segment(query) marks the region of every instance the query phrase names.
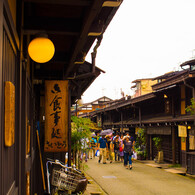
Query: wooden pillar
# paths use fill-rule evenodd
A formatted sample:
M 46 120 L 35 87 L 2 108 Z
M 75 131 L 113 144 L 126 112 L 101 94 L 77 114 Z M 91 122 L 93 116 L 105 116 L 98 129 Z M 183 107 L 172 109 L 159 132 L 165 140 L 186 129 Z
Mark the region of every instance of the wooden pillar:
M 76 101 L 76 111 L 75 115 L 77 116 L 78 109 L 78 105 L 77 102 L 79 101 Z
M 141 107 L 139 107 L 139 122 L 141 126 Z
M 68 166 L 71 166 L 71 91 L 69 86 L 69 92 L 68 90 L 69 95 L 68 98 L 69 96 L 68 106 L 69 104 L 68 109 L 68 113 L 69 111 L 68 116 L 69 116 L 68 119 Z
M 102 129 L 104 125 L 103 126 L 104 122 L 104 117 L 103 119 L 104 113 L 102 111 L 100 114 L 101 126 Z
M 181 88 L 181 115 L 182 115 L 186 114 L 185 107 L 186 107 L 186 103 L 185 98 L 186 98 L 185 93 L 185 85 L 182 85 Z
M 174 101 L 174 95 L 172 95 L 172 116 L 175 117 L 175 101 L 174 103 L 175 99 Z
M 152 160 L 152 135 L 149 135 L 150 145 L 150 154 L 149 159 Z
M 175 164 L 176 162 L 176 140 L 175 127 L 171 127 L 172 131 L 171 129 L 172 135 L 172 164 Z
M 123 133 L 123 112 L 121 110 L 120 114 L 121 112 L 121 133 Z
M 2 93 L 2 59 L 3 55 L 2 57 L 3 49 L 3 18 L 4 20 L 3 11 L 3 1 L 4 0 L 0 1 L 0 76 L 1 74 L 0 79 L 0 93 Z M 2 175 L 3 169 L 2 171 L 3 167 L 3 160 L 2 156 L 3 146 L 4 148 L 3 143 L 4 143 L 3 140 L 4 139 L 2 131 L 3 131 L 2 125 L 2 121 L 1 118 L 3 117 L 0 117 L 0 178 L 1 176 L 0 181 L 0 194 L 3 194 L 3 179 Z M 4 109 L 2 107 L 2 103 L 3 99 L 2 98 L 2 94 L 0 97 L 0 110 Z
M 112 119 L 112 111 L 110 111 L 109 114 L 109 122 L 112 123 L 113 122 Z

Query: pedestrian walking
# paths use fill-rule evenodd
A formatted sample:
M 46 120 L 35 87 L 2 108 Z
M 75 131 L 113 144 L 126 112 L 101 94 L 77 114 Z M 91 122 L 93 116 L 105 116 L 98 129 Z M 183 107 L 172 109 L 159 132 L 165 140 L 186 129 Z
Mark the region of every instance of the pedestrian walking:
M 97 141 L 95 137 L 96 136 L 92 136 L 91 141 L 90 139 L 90 144 L 89 157 L 90 159 L 95 158 L 95 154 L 97 146 Z
M 126 168 L 132 169 L 132 162 L 131 158 L 132 154 L 132 148 L 133 144 L 132 146 L 132 141 L 131 141 L 129 136 L 125 136 L 123 142 L 124 159 L 124 164 L 125 168 Z M 128 160 L 129 162 L 129 167 L 128 167 L 127 163 L 128 165 Z
M 114 135 L 112 140 L 114 141 L 117 137 L 118 138 L 120 142 L 120 133 L 118 132 L 117 131 L 115 137 Z
M 86 163 L 88 159 L 89 145 L 89 139 L 88 138 L 85 138 L 81 139 L 81 161 L 84 160 L 85 157 L 85 161 Z
M 110 161 L 111 164 L 113 160 L 113 156 L 115 156 L 113 154 L 114 150 L 113 152 L 114 149 L 113 144 L 111 138 L 111 137 L 109 134 L 107 137 L 107 143 L 108 147 L 107 154 L 107 160 L 111 160 Z
M 124 138 L 123 134 L 121 134 L 119 148 L 119 153 L 121 162 L 123 162 L 124 158 L 123 144 L 123 136 Z
M 98 144 L 100 136 L 98 132 L 96 134 L 96 138 Z
M 106 164 L 106 154 L 108 147 L 107 142 L 107 138 L 106 140 L 105 135 L 101 135 L 103 136 L 99 138 L 98 144 L 98 148 L 100 152 L 99 158 L 98 162 L 100 163 L 103 156 L 103 164 Z
M 126 136 L 128 136 L 134 147 L 135 144 L 135 141 L 133 137 L 132 137 L 127 131 Z
M 119 146 L 120 142 L 119 141 L 119 137 L 116 137 L 113 142 L 114 146 L 115 160 L 116 161 L 120 161 L 120 157 Z

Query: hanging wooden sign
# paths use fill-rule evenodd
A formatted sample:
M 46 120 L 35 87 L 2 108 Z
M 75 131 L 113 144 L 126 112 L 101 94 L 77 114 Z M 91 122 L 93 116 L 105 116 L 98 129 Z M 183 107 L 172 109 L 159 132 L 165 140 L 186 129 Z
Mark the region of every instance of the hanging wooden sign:
M 191 150 L 195 150 L 195 137 L 192 135 L 190 135 L 189 138 L 189 149 Z
M 26 195 L 30 195 L 30 173 L 29 170 L 26 174 Z
M 45 81 L 45 138 L 44 151 L 49 152 L 64 152 L 68 151 L 68 81 L 64 81 L 54 80 L 52 81 Z
M 13 145 L 15 142 L 15 87 L 13 83 L 9 81 L 6 81 L 5 84 L 5 146 L 9 147 Z
M 182 125 L 178 125 L 178 137 L 187 137 L 187 127 Z

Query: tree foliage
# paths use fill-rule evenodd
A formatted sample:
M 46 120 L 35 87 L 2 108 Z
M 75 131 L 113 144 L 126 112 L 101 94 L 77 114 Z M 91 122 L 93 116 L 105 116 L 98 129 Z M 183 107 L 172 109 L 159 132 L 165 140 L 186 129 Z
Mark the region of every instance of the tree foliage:
M 159 152 L 161 149 L 161 145 L 162 139 L 159 137 L 154 137 L 153 140 L 156 147 Z
M 137 156 L 138 155 L 144 156 L 145 159 L 147 154 L 146 153 L 146 133 L 145 129 L 141 128 L 140 127 L 137 133 L 137 136 L 135 146 L 135 151 L 137 152 Z
M 187 111 L 185 112 L 190 112 L 192 115 L 195 114 L 195 101 L 193 97 L 191 100 L 191 105 L 187 106 L 185 110 Z
M 91 129 L 95 129 L 96 125 L 94 122 L 93 122 L 88 118 L 79 118 L 75 116 L 72 116 L 71 119 L 72 120 L 71 127 L 71 147 L 73 150 L 74 151 L 79 151 L 81 148 L 82 143 L 81 142 L 82 139 L 86 139 L 86 138 L 90 139 L 91 137 Z
M 146 144 L 146 133 L 144 129 L 143 128 L 139 128 L 138 132 L 137 133 L 138 135 L 136 139 L 136 148 L 140 148 L 141 146 L 145 146 Z

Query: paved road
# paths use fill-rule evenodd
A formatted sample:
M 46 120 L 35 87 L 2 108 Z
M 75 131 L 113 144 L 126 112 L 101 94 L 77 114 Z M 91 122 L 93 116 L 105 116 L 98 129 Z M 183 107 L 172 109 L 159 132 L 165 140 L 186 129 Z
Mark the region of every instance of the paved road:
M 98 183 L 107 194 L 112 195 L 165 195 L 195 195 L 195 181 L 187 177 L 176 174 L 170 173 L 162 169 L 151 167 L 142 163 L 138 162 L 133 162 L 133 169 L 129 170 L 125 169 L 122 163 L 115 162 L 111 164 L 107 162 L 107 164 L 98 163 L 98 159 L 97 158 L 93 159 L 89 159 L 87 163 L 88 168 L 85 172 Z

